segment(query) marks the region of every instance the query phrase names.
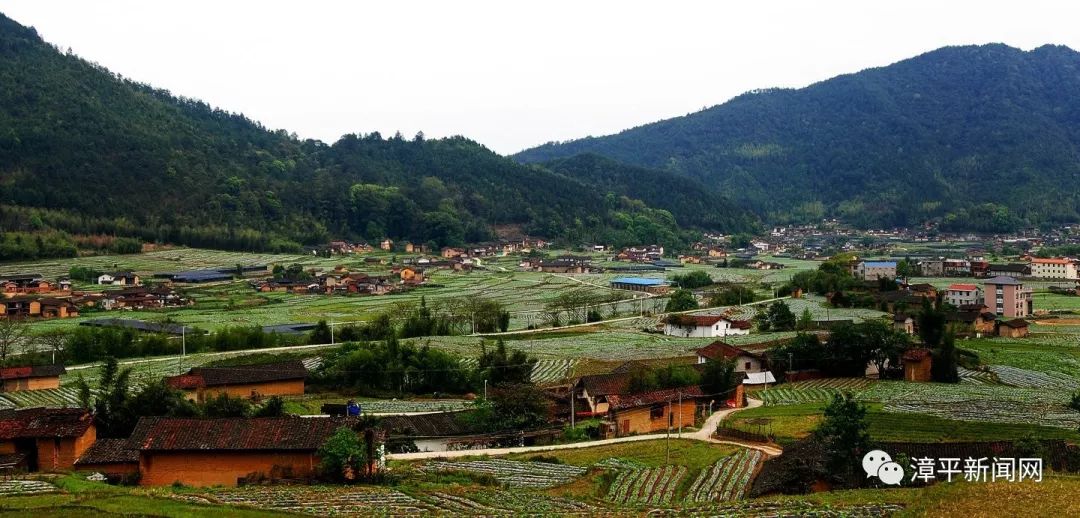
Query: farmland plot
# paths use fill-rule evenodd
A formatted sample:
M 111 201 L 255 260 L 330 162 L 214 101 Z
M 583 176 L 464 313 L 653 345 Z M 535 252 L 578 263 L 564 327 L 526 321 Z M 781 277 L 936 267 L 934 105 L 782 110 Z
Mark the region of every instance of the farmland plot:
M 436 508 L 456 514 L 485 515 L 545 515 L 592 514 L 603 509 L 575 500 L 523 491 L 488 490 L 462 494 L 451 494 L 440 492 L 426 494 L 422 497 Z
M 414 516 L 433 511 L 432 507 L 413 497 L 399 491 L 379 488 L 300 486 L 268 486 L 266 487 L 250 487 L 220 490 L 204 495 L 210 501 L 234 505 L 242 505 L 265 509 L 300 513 L 320 516 L 333 515 L 369 515 Z
M 0 409 L 11 408 L 26 408 L 39 407 L 62 408 L 76 408 L 81 406 L 77 389 L 73 387 L 62 387 L 55 389 L 48 389 L 8 392 L 0 392 Z
M 1080 387 L 1080 381 L 1068 375 L 1056 372 L 1042 372 L 1001 365 L 993 365 L 988 368 L 994 373 L 1000 382 L 1017 387 L 1056 389 L 1072 391 Z
M 423 464 L 420 469 L 424 471 L 462 471 L 489 474 L 495 477 L 500 483 L 517 488 L 546 488 L 568 483 L 585 474 L 588 470 L 582 467 L 541 462 L 521 461 L 515 461 L 503 459 L 482 460 L 458 462 L 434 461 Z
M 688 469 L 684 466 L 669 466 L 641 469 L 620 470 L 619 474 L 609 490 L 608 499 L 616 503 L 623 504 L 641 503 L 658 505 L 671 503 L 675 495 L 675 491 L 682 479 L 686 477 Z
M 735 454 L 720 460 L 708 468 L 702 469 L 687 493 L 684 501 L 691 502 L 731 501 L 742 499 L 745 495 L 751 482 L 751 478 L 763 455 L 760 451 L 744 449 Z
M 58 492 L 57 487 L 45 481 L 28 479 L 13 479 L 9 480 L 0 480 L 0 497 L 34 495 Z

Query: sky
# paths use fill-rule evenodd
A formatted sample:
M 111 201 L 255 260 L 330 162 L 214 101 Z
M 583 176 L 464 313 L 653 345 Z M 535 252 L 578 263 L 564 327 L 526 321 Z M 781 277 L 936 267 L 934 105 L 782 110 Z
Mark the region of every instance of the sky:
M 836 75 L 882 66 L 944 46 L 1001 42 L 1027 50 L 1050 42 L 1080 49 L 1080 2 L 1050 1 L 759 1 L 511 0 L 489 1 L 232 1 L 0 0 L 0 12 L 25 25 L 34 26 L 44 39 L 126 77 L 250 117 L 269 127 L 332 143 L 346 133 L 423 134 L 430 138 L 462 134 L 506 155 L 541 143 L 606 134 L 713 106 L 749 90 L 773 87 L 802 87 Z

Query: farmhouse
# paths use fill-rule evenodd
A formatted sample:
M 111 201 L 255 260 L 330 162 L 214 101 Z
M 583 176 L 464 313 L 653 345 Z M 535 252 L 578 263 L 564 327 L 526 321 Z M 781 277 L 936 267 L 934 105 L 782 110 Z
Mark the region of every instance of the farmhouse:
M 73 467 L 77 470 L 103 473 L 108 476 L 119 477 L 126 476 L 138 473 L 139 463 L 139 451 L 130 447 L 128 438 L 98 438 L 75 462 Z
M 266 477 L 273 479 L 296 479 L 309 477 L 315 473 L 319 462 L 316 452 L 336 430 L 343 427 L 354 428 L 357 419 L 336 417 L 225 418 L 218 419 L 143 417 L 139 421 L 129 440 L 129 447 L 139 451 L 140 485 L 157 486 L 178 483 L 194 486 L 237 486 L 241 481 Z
M 80 457 L 96 439 L 96 429 L 93 423 L 93 414 L 83 409 L 62 409 L 32 408 L 0 410 L 0 456 L 10 456 L 16 465 L 30 471 L 64 471 L 72 468 L 76 459 Z
M 1076 280 L 1078 277 L 1076 264 L 1070 260 L 1061 258 L 1033 258 L 1030 263 L 1031 273 L 1032 277 L 1043 279 L 1057 279 Z
M 609 286 L 613 289 L 617 289 L 644 292 L 655 294 L 663 294 L 669 292 L 670 286 L 664 280 L 656 278 L 636 277 L 619 277 L 613 279 L 609 282 Z
M 615 258 L 620 261 L 639 262 L 651 262 L 661 258 L 664 253 L 664 247 L 657 245 L 646 245 L 644 246 L 633 246 L 623 249 Z
M 226 394 L 232 397 L 245 397 L 256 398 L 279 395 L 303 395 L 305 390 L 305 380 L 307 372 L 301 361 L 297 360 L 281 363 L 224 367 L 194 367 L 185 374 L 165 378 L 166 383 L 173 388 L 183 391 L 189 400 L 201 402 L 221 394 Z
M 695 351 L 697 356 L 697 364 L 703 364 L 715 360 L 734 360 L 736 372 L 761 372 L 765 370 L 765 359 L 762 355 L 750 352 L 732 345 L 720 341 L 716 341 L 706 347 L 700 348 Z
M 656 432 L 674 428 L 694 425 L 697 408 L 697 401 L 704 396 L 699 385 L 684 387 L 655 390 L 641 393 L 625 394 L 612 394 L 604 397 L 608 405 L 607 420 L 614 425 L 614 433 L 615 437 Z
M 721 337 L 731 335 L 744 335 L 749 334 L 752 326 L 751 321 L 730 319 L 722 315 L 670 315 L 666 321 L 664 331 L 665 335 L 685 337 Z
M 1 384 L 0 392 L 9 392 L 60 388 L 59 376 L 66 372 L 64 365 L 42 365 L 38 366 L 0 367 L 0 380 Z
M 931 381 L 932 354 L 930 350 L 925 348 L 913 348 L 908 350 L 903 354 L 902 359 L 904 371 L 904 381 L 923 382 Z
M 107 291 L 102 294 L 99 303 L 102 308 L 108 310 L 125 308 L 130 309 L 155 309 L 169 307 L 178 307 L 188 305 L 193 302 L 184 297 L 175 290 L 166 286 L 158 286 L 151 288 L 137 286 L 119 290 Z
M 8 298 L 0 298 L 0 317 L 17 319 L 30 318 L 62 318 L 77 317 L 79 313 L 78 308 L 70 300 L 50 297 L 36 298 L 26 295 L 18 295 Z
M 951 312 L 946 315 L 946 321 L 951 324 L 958 325 L 963 331 L 976 333 L 978 335 L 994 333 L 995 327 L 996 315 L 988 310 L 987 306 L 980 304 L 975 305 L 965 305 L 960 307 L 959 311 Z
M 914 335 L 914 320 L 911 316 L 901 313 L 895 313 L 893 317 L 894 329 L 901 331 L 909 335 Z
M 97 279 L 97 284 L 102 285 L 131 286 L 137 286 L 141 284 L 141 280 L 139 276 L 131 272 L 102 273 Z
M 591 270 L 591 260 L 587 257 L 583 257 L 567 255 L 550 260 L 540 260 L 536 267 L 538 271 L 550 273 L 575 274 L 589 273 Z
M 12 297 L 16 295 L 30 295 L 50 293 L 57 289 L 57 285 L 46 280 L 39 274 L 27 274 L 23 275 L 0 277 L 0 292 L 5 297 Z

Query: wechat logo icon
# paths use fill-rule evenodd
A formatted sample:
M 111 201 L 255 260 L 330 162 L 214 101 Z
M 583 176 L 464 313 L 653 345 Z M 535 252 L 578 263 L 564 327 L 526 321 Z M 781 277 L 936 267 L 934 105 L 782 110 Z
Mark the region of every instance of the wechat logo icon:
M 883 483 L 889 485 L 899 485 L 904 477 L 904 472 L 902 467 L 897 463 L 893 461 L 888 453 L 880 450 L 873 450 L 864 455 L 862 462 L 862 467 L 867 474 L 867 478 L 876 477 Z

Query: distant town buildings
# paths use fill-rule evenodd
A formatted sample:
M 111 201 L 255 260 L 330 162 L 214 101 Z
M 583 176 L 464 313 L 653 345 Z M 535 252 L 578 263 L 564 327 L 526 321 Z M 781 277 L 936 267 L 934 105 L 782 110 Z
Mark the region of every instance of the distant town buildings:
M 876 280 L 880 278 L 892 279 L 897 276 L 897 261 L 861 261 L 856 264 L 854 274 L 855 277 L 863 280 Z
M 978 285 L 967 283 L 956 283 L 949 286 L 946 290 L 944 300 L 951 305 L 958 307 L 966 305 L 978 304 L 983 302 L 983 296 L 981 290 Z
M 1070 260 L 1059 258 L 1033 258 L 1030 263 L 1030 276 L 1042 279 L 1058 279 L 1075 280 L 1078 278 L 1076 264 Z

